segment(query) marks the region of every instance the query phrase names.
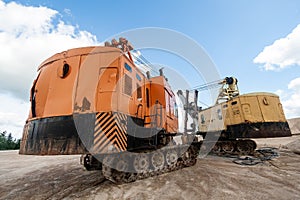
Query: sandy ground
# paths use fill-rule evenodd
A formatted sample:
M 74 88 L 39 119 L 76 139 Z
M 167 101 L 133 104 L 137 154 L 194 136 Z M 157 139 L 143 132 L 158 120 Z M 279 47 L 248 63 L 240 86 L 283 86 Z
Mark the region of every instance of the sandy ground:
M 300 156 L 298 152 L 300 151 L 300 135 L 289 138 L 263 139 L 256 140 L 259 146 L 269 146 L 280 147 L 279 151 L 280 157 L 274 159 L 254 166 L 237 165 L 232 162 L 233 158 L 210 156 L 199 159 L 195 166 L 128 184 L 116 185 L 104 179 L 99 171 L 95 171 L 91 172 L 85 171 L 79 163 L 79 156 L 40 156 L 18 155 L 18 151 L 0 151 L 0 158 L 1 162 L 0 169 L 0 199 L 161 199 L 271 199 L 300 199 Z

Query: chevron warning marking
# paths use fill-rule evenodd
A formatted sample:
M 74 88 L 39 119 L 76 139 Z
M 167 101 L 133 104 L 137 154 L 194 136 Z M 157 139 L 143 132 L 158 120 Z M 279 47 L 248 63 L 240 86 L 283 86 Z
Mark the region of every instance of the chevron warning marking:
M 95 118 L 94 137 L 94 153 L 105 153 L 106 150 L 107 152 L 107 147 L 110 145 L 114 145 L 117 151 L 125 151 L 127 147 L 127 115 L 120 113 L 104 112 L 98 113 L 97 112 Z

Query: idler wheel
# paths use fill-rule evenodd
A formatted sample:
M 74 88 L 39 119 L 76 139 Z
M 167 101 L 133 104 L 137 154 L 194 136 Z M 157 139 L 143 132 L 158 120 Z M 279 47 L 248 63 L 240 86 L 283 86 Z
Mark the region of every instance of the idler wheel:
M 214 153 L 219 154 L 221 151 L 221 146 L 219 142 L 216 142 L 211 151 Z
M 166 161 L 167 165 L 172 165 L 176 163 L 178 159 L 178 155 L 176 151 L 174 150 L 168 150 L 166 154 Z
M 246 155 L 251 153 L 255 150 L 256 146 L 256 143 L 255 142 L 251 140 L 247 140 L 243 141 L 244 140 L 239 140 L 237 143 L 237 151 L 241 153 L 239 154 L 243 154 Z
M 129 167 L 128 161 L 125 156 L 122 155 L 122 157 L 121 155 L 116 163 L 116 165 L 115 169 L 120 172 L 127 172 Z
M 222 145 L 222 150 L 226 153 L 233 153 L 234 151 L 234 146 L 232 142 L 223 142 Z
M 154 169 L 154 171 L 160 170 L 163 169 L 165 162 L 164 156 L 162 152 L 161 151 L 157 151 L 151 154 L 151 163 Z
M 136 156 L 135 157 L 133 163 L 134 170 L 138 173 L 144 173 L 148 171 L 150 163 L 149 165 L 149 159 L 148 155 L 144 154 L 145 153 L 141 153 Z

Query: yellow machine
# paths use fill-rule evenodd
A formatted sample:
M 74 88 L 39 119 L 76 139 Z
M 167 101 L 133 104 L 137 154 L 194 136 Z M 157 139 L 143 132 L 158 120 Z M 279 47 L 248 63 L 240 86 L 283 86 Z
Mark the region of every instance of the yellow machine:
M 209 134 L 219 136 L 220 142 L 217 143 L 214 149 L 215 151 L 248 153 L 254 150 L 256 146 L 255 142 L 247 139 L 252 138 L 259 138 L 280 137 L 291 136 L 291 132 L 284 114 L 281 102 L 278 95 L 264 92 L 256 93 L 252 93 L 240 95 L 237 85 L 237 79 L 232 77 L 228 77 L 216 84 L 222 85 L 215 105 L 213 106 L 199 111 L 198 116 L 199 130 L 199 134 L 206 138 Z

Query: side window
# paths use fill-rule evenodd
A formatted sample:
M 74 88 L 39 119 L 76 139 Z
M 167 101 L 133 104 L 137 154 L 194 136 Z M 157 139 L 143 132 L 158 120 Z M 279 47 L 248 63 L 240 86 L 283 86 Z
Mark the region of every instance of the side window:
M 204 124 L 205 122 L 205 118 L 203 114 L 201 114 L 201 124 Z
M 139 74 L 136 74 L 136 78 L 140 81 L 141 81 L 141 76 L 140 78 Z
M 222 113 L 221 109 L 218 109 L 217 111 L 218 119 L 221 120 L 222 120 L 223 116 L 222 118 Z
M 124 93 L 130 96 L 132 95 L 132 78 L 126 74 L 125 73 L 125 78 L 124 89 Z
M 166 109 L 165 107 L 167 115 L 170 116 L 171 112 L 170 114 L 170 98 L 169 94 L 165 88 L 165 99 Z
M 174 113 L 175 117 L 179 118 L 178 117 L 178 107 L 175 101 L 174 108 Z
M 138 84 L 136 84 L 137 92 L 137 97 L 138 99 L 142 98 L 142 93 L 141 86 Z
M 127 71 L 132 72 L 132 69 L 126 62 L 124 66 Z
M 232 105 L 236 105 L 237 103 L 237 101 L 234 101 L 230 104 Z
M 174 97 L 175 98 L 174 96 L 170 96 L 170 114 L 174 114 L 174 109 L 175 101 Z
M 167 90 L 165 90 L 166 106 L 166 111 L 170 117 L 171 116 L 172 116 L 173 113 L 174 115 L 174 107 L 175 101 L 175 97 L 170 94 Z
M 63 79 L 64 78 L 68 76 L 66 75 L 68 75 L 70 71 L 70 68 L 69 63 L 68 65 L 65 61 L 63 65 L 58 67 L 57 72 L 58 76 Z
M 150 105 L 150 101 L 149 90 L 147 87 L 146 92 L 146 100 L 147 106 L 149 109 Z

